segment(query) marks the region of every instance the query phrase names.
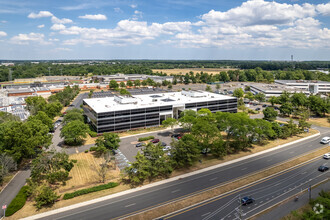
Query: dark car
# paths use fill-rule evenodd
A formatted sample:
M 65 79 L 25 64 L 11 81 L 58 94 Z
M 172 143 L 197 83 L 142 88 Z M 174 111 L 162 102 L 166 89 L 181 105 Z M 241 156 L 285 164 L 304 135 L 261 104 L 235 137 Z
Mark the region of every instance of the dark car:
M 135 147 L 141 147 L 145 145 L 144 143 L 139 143 L 135 145 L 137 146 Z
M 263 105 L 261 106 L 263 107 L 267 107 L 267 105 L 265 104 Z
M 168 145 L 164 142 L 161 142 L 161 145 L 164 147 Z
M 276 105 L 274 108 L 275 110 L 279 110 L 279 109 Z
M 254 109 L 257 111 L 262 110 L 259 108 Z
M 323 165 L 319 167 L 318 170 L 322 172 L 324 172 L 328 170 L 329 168 L 326 166 Z
M 157 139 L 154 139 L 149 142 L 153 143 L 157 143 L 161 140 Z
M 172 137 L 170 138 L 181 139 L 182 137 L 182 135 L 180 134 L 174 134 L 170 136 Z
M 252 197 L 248 196 L 245 197 L 244 196 L 241 200 L 241 204 L 243 205 L 246 205 L 254 202 L 255 201 Z

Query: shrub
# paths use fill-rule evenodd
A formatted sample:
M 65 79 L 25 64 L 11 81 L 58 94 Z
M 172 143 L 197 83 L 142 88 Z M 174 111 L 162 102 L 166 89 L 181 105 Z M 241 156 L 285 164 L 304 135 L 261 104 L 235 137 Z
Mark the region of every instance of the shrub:
M 90 151 L 96 151 L 97 149 L 97 147 L 93 146 L 95 147 L 90 147 Z
M 19 210 L 24 206 L 26 201 L 28 197 L 28 186 L 23 186 L 20 190 L 16 196 L 8 206 L 8 208 L 6 210 L 6 216 L 10 216 L 12 215 Z
M 103 190 L 111 188 L 113 188 L 119 185 L 119 184 L 115 182 L 111 182 L 106 184 L 105 184 L 89 188 L 76 191 L 72 193 L 68 193 L 64 194 L 63 199 L 65 200 L 69 199 L 86 194 Z
M 35 198 L 36 204 L 35 204 L 38 209 L 40 209 L 44 206 L 50 206 L 54 204 L 55 202 L 59 197 L 56 192 L 55 192 L 48 186 L 42 186 L 39 193 L 38 194 Z
M 155 138 L 153 137 L 155 136 L 149 136 L 147 137 L 142 137 L 138 139 L 139 142 L 144 141 L 150 140 Z
M 83 152 L 87 153 L 90 151 L 86 150 Z
M 97 132 L 93 131 L 89 131 L 88 134 L 92 137 L 97 137 Z

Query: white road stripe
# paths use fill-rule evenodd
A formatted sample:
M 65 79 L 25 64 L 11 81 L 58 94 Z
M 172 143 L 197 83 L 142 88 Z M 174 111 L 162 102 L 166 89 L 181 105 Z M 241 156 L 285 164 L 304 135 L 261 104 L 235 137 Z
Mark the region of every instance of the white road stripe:
M 180 191 L 180 189 L 178 189 L 173 191 L 170 193 L 174 193 Z
M 209 180 L 211 181 L 215 180 L 219 177 L 216 177 L 211 179 Z
M 200 216 L 202 217 L 206 215 L 208 215 L 212 212 L 207 212 L 209 213 L 206 213 Z
M 125 206 L 126 208 L 132 206 L 136 205 L 136 203 L 132 203 L 134 204 L 130 204 Z
M 240 170 L 244 170 L 248 168 L 243 168 Z

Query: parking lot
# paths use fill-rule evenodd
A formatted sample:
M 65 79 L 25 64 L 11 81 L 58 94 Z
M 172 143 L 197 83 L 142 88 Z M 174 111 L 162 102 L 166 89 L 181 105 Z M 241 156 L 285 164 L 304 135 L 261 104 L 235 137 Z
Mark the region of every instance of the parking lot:
M 171 135 L 173 134 L 171 130 L 165 130 L 167 131 L 154 132 L 146 134 L 138 135 L 132 137 L 122 138 L 120 144 L 119 150 L 125 155 L 129 162 L 134 162 L 135 160 L 134 156 L 135 157 L 138 151 L 141 151 L 143 147 L 136 147 L 136 144 L 139 143 L 138 140 L 141 137 L 154 136 L 155 139 L 159 139 L 161 143 L 162 142 L 166 143 L 166 145 L 171 145 L 172 140 Z M 174 133 L 179 133 L 183 131 L 180 129 L 174 129 Z M 146 141 L 147 144 L 150 141 Z

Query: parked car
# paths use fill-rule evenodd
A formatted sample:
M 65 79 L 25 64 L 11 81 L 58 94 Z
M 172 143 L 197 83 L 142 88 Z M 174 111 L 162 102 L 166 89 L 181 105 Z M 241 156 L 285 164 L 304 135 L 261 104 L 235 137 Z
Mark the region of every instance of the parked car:
M 149 142 L 156 144 L 154 143 L 157 143 L 161 140 L 157 139 L 153 139 Z
M 259 107 L 254 110 L 259 111 L 261 110 L 261 109 Z
M 323 137 L 321 141 L 320 142 L 320 143 L 325 144 L 330 143 L 330 137 Z
M 242 205 L 246 205 L 254 202 L 255 200 L 250 196 L 246 196 L 241 199 L 241 203 Z
M 164 146 L 163 149 L 163 151 L 167 151 L 171 150 L 171 146 Z
M 168 145 L 164 142 L 161 142 L 161 145 L 164 147 Z
M 171 135 L 171 138 L 180 139 L 182 138 L 182 134 L 175 134 Z
M 326 166 L 323 165 L 319 167 L 318 170 L 319 171 L 324 172 L 328 170 L 329 168 Z
M 264 108 L 268 106 L 265 104 L 261 106 L 264 107 Z
M 326 159 L 330 159 L 330 153 L 327 153 L 323 155 L 323 158 Z
M 274 108 L 275 110 L 279 110 L 279 109 L 276 105 Z
M 135 145 L 137 146 L 135 147 L 141 147 L 146 145 L 143 143 L 139 143 Z

